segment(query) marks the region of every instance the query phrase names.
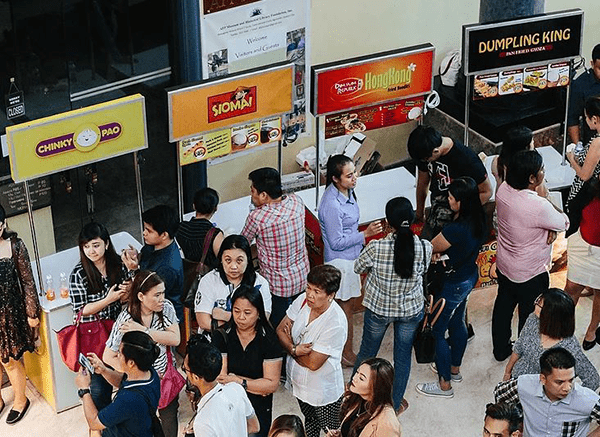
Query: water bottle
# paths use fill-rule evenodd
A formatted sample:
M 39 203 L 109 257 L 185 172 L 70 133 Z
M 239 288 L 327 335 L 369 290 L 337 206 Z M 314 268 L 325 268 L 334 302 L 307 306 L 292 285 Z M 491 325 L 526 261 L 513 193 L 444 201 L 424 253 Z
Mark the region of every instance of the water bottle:
M 584 152 L 584 147 L 581 141 L 579 141 L 573 151 L 573 152 L 575 156 L 579 156 L 583 154 Z
M 50 274 L 46 276 L 46 297 L 48 301 L 53 301 L 55 298 L 55 292 L 54 288 L 52 274 L 51 276 Z

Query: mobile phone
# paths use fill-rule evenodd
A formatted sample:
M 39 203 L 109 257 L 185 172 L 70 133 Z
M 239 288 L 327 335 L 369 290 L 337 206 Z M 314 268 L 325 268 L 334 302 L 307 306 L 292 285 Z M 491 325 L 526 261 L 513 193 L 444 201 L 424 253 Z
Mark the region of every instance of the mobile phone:
M 443 254 L 445 255 L 440 256 L 439 261 L 444 261 L 449 260 L 449 256 L 447 254 Z
M 78 361 L 82 367 L 84 367 L 89 373 L 90 374 L 94 374 L 94 369 L 90 361 L 86 356 L 81 353 L 80 352 L 78 359 Z

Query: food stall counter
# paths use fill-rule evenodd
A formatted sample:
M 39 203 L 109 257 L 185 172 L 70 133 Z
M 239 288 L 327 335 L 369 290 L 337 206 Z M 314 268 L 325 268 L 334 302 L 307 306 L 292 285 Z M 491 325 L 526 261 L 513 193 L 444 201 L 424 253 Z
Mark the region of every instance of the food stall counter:
M 31 382 L 55 411 L 60 412 L 80 404 L 74 380 L 75 374 L 69 370 L 62 360 L 57 341 L 56 332 L 64 327 L 73 323 L 73 313 L 69 297 L 62 298 L 60 294 L 61 285 L 60 281 L 61 273 L 65 274 L 67 281 L 67 288 L 70 273 L 80 259 L 78 246 L 41 258 L 40 263 L 45 282 L 48 275 L 51 275 L 56 297 L 53 301 L 49 301 L 44 294 L 40 299 L 42 310 L 40 322 L 40 335 L 41 345 L 35 353 L 25 354 L 24 359 L 27 376 Z M 130 244 L 139 250 L 142 245 L 126 231 L 111 235 L 111 240 L 118 253 Z M 46 283 L 40 287 L 38 276 L 34 275 L 38 290 L 46 290 Z M 36 272 L 36 264 L 32 262 L 33 271 Z

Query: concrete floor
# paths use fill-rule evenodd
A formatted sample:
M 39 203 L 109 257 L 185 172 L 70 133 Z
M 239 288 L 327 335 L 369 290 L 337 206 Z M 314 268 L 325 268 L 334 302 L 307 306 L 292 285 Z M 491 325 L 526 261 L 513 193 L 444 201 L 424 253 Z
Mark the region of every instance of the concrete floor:
M 469 302 L 469 316 L 476 333 L 475 338 L 469 343 L 461 370 L 464 381 L 454 386 L 455 395 L 453 399 L 439 399 L 422 396 L 415 391 L 415 383 L 433 381 L 435 377 L 427 365 L 414 362 L 406 395 L 411 407 L 400 417 L 404 436 L 435 436 L 443 434 L 447 437 L 477 436 L 482 434 L 483 415 L 486 403 L 493 401 L 493 388 L 502 376 L 505 364 L 496 362 L 491 353 L 491 313 L 497 287 L 473 290 Z M 8 406 L 0 416 L 0 437 L 27 437 L 31 436 L 58 437 L 87 437 L 87 428 L 80 406 L 57 415 L 29 383 L 27 392 L 32 402 L 31 409 L 20 423 L 13 427 L 6 425 L 4 421 L 13 398 L 12 390 L 9 386 L 2 390 L 2 395 Z M 296 400 L 281 386 L 274 398 L 274 416 L 287 413 L 300 414 Z M 577 308 L 577 324 L 576 335 L 581 339 L 588 324 L 591 308 L 591 298 L 583 298 Z M 393 339 L 392 331 L 388 330 L 379 355 L 391 360 Z M 182 393 L 180 400 L 180 418 L 183 425 L 192 417 L 189 404 Z M 356 314 L 355 319 L 355 351 L 360 344 L 362 325 L 362 314 Z M 600 366 L 600 346 L 586 353 L 594 365 Z M 562 287 L 565 282 L 565 272 L 551 274 L 553 286 Z M 344 369 L 345 378 L 349 378 L 351 369 Z

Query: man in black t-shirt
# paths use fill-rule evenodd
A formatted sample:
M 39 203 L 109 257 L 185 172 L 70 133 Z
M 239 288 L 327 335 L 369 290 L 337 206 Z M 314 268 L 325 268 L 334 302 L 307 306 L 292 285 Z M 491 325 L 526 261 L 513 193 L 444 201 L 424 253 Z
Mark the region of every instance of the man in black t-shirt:
M 581 140 L 584 145 L 592 138 L 593 133 L 585 121 L 584 107 L 587 99 L 600 95 L 600 44 L 597 44 L 592 50 L 591 69 L 584 72 L 573 81 L 569 103 L 568 117 L 567 124 L 569 137 L 574 144 Z M 583 118 L 582 128 L 580 132 L 580 119 Z
M 430 240 L 438 234 L 446 223 L 452 221 L 454 214 L 448 205 L 448 187 L 455 178 L 466 176 L 473 178 L 478 185 L 480 198 L 482 204 L 486 203 L 492 195 L 492 188 L 487 176 L 486 170 L 482 162 L 474 152 L 459 142 L 448 137 L 444 137 L 432 127 L 419 126 L 411 132 L 408 141 L 408 151 L 412 159 L 417 161 L 418 172 L 416 194 L 416 219 L 425 222 L 421 237 Z M 428 188 L 431 193 L 431 209 L 425 221 L 424 209 Z

